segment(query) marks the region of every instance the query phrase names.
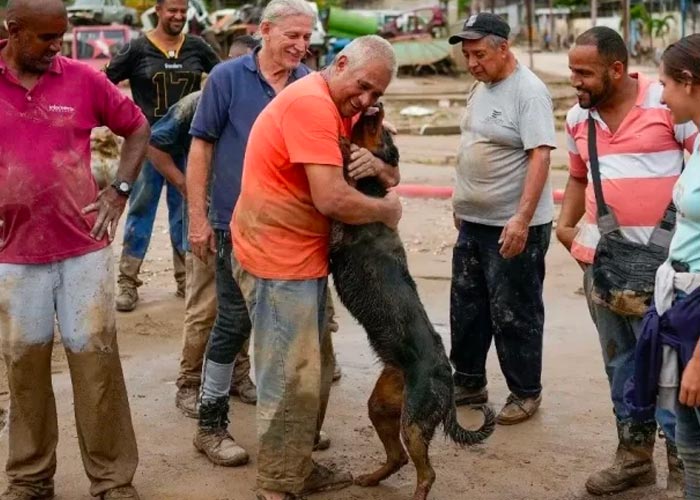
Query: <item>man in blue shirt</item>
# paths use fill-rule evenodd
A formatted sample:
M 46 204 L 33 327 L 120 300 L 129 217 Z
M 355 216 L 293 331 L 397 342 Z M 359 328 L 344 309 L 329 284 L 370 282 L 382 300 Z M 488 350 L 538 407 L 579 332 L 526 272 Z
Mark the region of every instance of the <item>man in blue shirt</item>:
M 195 447 L 216 464 L 230 466 L 242 465 L 248 461 L 248 454 L 237 445 L 227 430 L 229 404 L 228 398 L 235 357 L 250 335 L 251 325 L 244 299 L 231 271 L 231 241 L 229 226 L 235 202 L 239 196 L 244 154 L 250 131 L 259 114 L 275 96 L 289 84 L 308 74 L 310 70 L 300 63 L 306 53 L 316 15 L 306 2 L 299 0 L 273 0 L 266 8 L 260 28 L 263 45 L 252 54 L 218 65 L 208 78 L 190 132 L 193 137 L 187 168 L 187 191 L 189 222 L 189 240 L 194 255 L 204 262 L 216 258 L 217 315 L 210 337 L 203 370 L 198 430 L 194 441 Z M 333 367 L 332 361 L 329 367 L 324 365 L 322 403 L 319 426 L 323 419 L 330 389 Z M 330 443 L 325 437 L 317 446 L 324 449 Z M 326 348 L 332 350 L 330 343 Z
M 183 333 L 183 347 L 180 363 L 180 370 L 177 382 L 176 406 L 189 418 L 198 418 L 196 403 L 199 391 L 204 353 L 216 315 L 217 303 L 216 298 L 213 258 L 206 263 L 192 255 L 187 242 L 187 217 L 184 216 L 184 225 L 186 285 L 185 290 L 185 313 Z M 201 96 L 200 90 L 187 96 L 174 105 L 163 118 L 158 121 L 152 130 L 148 158 L 157 170 L 171 185 L 176 186 L 186 199 L 185 174 L 177 165 L 184 165 L 191 144 L 190 127 Z M 243 403 L 256 404 L 256 388 L 250 378 L 250 360 L 247 341 L 236 357 L 233 377 L 231 381 L 231 393 L 238 396 Z M 235 38 L 229 51 L 229 60 L 251 53 L 259 44 L 258 40 L 248 35 Z

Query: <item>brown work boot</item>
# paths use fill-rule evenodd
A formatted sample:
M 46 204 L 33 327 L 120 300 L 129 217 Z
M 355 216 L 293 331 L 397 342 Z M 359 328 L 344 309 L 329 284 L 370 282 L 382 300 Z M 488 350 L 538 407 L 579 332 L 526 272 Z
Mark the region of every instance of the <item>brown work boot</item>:
M 15 486 L 11 484 L 0 496 L 0 500 L 49 500 L 54 498 L 53 487 L 41 494 L 36 494 Z
M 185 298 L 186 278 L 185 252 L 181 253 L 173 248 L 173 255 L 174 277 L 177 285 L 176 292 L 176 296 L 180 298 Z
M 666 495 L 668 499 L 684 499 L 684 468 L 683 463 L 678 456 L 677 449 L 674 443 L 669 442 L 667 436 L 666 441 L 667 452 L 668 470 L 667 486 Z
M 334 369 L 332 379 L 333 383 L 339 381 L 342 377 L 342 372 L 341 368 L 339 364 L 336 359 L 334 365 Z
M 243 403 L 253 405 L 257 404 L 257 393 L 256 386 L 247 374 L 243 379 L 236 381 L 232 381 L 231 387 L 229 392 L 231 396 L 237 396 Z
M 229 405 L 227 396 L 213 402 L 209 401 L 202 402 L 199 409 L 199 422 L 194 441 L 194 445 L 196 449 L 207 456 L 212 463 L 223 466 L 235 467 L 246 464 L 249 459 L 248 453 L 238 445 L 227 430 Z
M 139 299 L 138 293 L 136 288 L 129 284 L 120 284 L 118 288 L 118 293 L 116 299 L 116 310 L 122 312 L 129 312 L 135 309 Z
M 353 480 L 352 475 L 348 472 L 334 470 L 313 461 L 313 468 L 311 474 L 305 479 L 302 495 L 307 495 L 320 492 L 340 490 L 353 484 Z
M 116 299 L 116 311 L 129 312 L 135 309 L 139 299 L 137 288 L 142 285 L 142 281 L 138 279 L 138 276 L 142 262 L 142 259 L 122 254 L 119 265 L 118 288 L 118 293 Z
M 512 425 L 523 422 L 528 419 L 536 413 L 540 406 L 542 399 L 541 395 L 531 398 L 526 398 L 522 399 L 510 393 L 506 403 L 496 418 L 496 423 L 503 425 Z
M 176 407 L 187 417 L 192 418 L 198 418 L 197 401 L 199 393 L 199 387 L 193 386 L 185 386 L 178 389 L 175 400 Z
M 127 486 L 119 487 L 108 490 L 102 494 L 101 499 L 104 500 L 140 500 L 140 497 L 136 490 L 133 486 L 129 485 Z
M 313 451 L 324 451 L 330 448 L 331 442 L 331 438 L 322 430 L 318 432 L 318 433 L 315 439 Z
M 486 387 L 478 389 L 472 389 L 457 385 L 455 385 L 454 389 L 455 405 L 457 406 L 470 405 L 482 405 L 488 403 L 488 392 Z
M 607 495 L 621 492 L 633 487 L 653 485 L 656 481 L 656 472 L 653 460 L 654 443 L 656 427 L 655 423 L 647 424 L 618 424 L 619 443 L 613 465 L 591 475 L 585 485 L 588 492 L 594 495 Z

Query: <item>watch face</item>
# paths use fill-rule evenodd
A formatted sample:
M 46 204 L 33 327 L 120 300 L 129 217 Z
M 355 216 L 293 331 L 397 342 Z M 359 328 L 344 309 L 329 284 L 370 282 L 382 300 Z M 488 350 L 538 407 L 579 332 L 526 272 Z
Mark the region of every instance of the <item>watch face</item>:
M 130 187 L 128 183 L 126 182 L 121 182 L 119 185 L 119 190 L 123 192 L 128 192 Z

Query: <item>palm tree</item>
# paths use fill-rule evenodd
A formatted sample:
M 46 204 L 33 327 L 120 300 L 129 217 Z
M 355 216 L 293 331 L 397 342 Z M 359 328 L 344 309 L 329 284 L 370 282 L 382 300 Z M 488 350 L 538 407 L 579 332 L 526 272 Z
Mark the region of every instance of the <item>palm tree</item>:
M 654 44 L 654 38 L 661 38 L 663 45 L 666 45 L 665 41 L 665 37 L 670 31 L 670 23 L 675 21 L 672 15 L 667 15 L 661 18 L 653 17 L 644 4 L 636 4 L 630 10 L 630 17 L 631 23 L 637 23 L 640 28 L 640 33 L 648 35 L 649 39 L 649 49 L 653 52 Z

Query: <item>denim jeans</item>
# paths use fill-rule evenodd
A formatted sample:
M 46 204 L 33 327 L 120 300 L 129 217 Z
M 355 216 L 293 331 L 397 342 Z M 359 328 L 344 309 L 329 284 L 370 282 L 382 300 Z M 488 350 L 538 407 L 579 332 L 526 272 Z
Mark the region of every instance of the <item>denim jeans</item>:
M 258 278 L 246 272 L 233 260 L 234 276 L 242 290 L 249 308 L 254 332 L 254 352 L 258 399 L 256 419 L 259 448 L 258 457 L 257 487 L 264 489 L 299 494 L 312 469 L 311 455 L 317 431 L 324 374 L 332 373 L 332 351 L 324 348 L 330 336 L 326 324 L 327 278 L 304 280 L 275 280 Z
M 487 386 L 486 359 L 493 338 L 495 342 L 501 368 L 510 391 L 520 398 L 537 397 L 542 390 L 541 382 L 544 310 L 542 295 L 545 272 L 545 257 L 551 237 L 551 223 L 530 227 L 526 246 L 521 255 L 505 260 L 499 253 L 500 245 L 498 241 L 503 228 L 483 225 L 462 221 L 457 242 L 453 251 L 450 311 L 452 348 L 450 358 L 455 368 L 454 380 L 456 385 L 472 389 L 479 389 Z
M 677 417 L 677 426 L 676 430 L 678 453 L 684 464 L 685 486 L 685 500 L 700 500 L 700 410 L 697 408 L 691 408 L 683 405 L 679 405 Z
M 183 197 L 177 189 L 166 181 L 164 177 L 157 171 L 149 161 L 145 161 L 133 188 L 129 201 L 128 211 L 124 229 L 123 255 L 140 259 L 144 259 L 149 245 L 162 189 L 164 184 L 166 185 L 170 235 L 172 247 L 183 256 L 185 252 L 185 234 L 183 224 Z M 182 164 L 177 166 L 182 168 Z
M 202 400 L 208 400 L 213 401 L 229 393 L 235 358 L 251 335 L 251 323 L 246 303 L 239 287 L 233 277 L 231 263 L 232 245 L 230 231 L 215 230 L 217 249 L 215 263 L 215 277 L 217 308 L 216 318 L 208 341 L 202 378 Z
M 613 406 L 618 425 L 633 422 L 631 410 L 625 402 L 624 397 L 625 386 L 634 374 L 634 363 L 636 343 L 641 333 L 642 318 L 622 316 L 615 313 L 608 309 L 593 302 L 592 298 L 592 272 L 589 266 L 584 273 L 583 286 L 591 317 L 596 327 L 600 341 L 605 369 L 610 386 Z M 671 443 L 675 441 L 676 416 L 670 411 L 666 409 L 656 409 L 656 420 Z

